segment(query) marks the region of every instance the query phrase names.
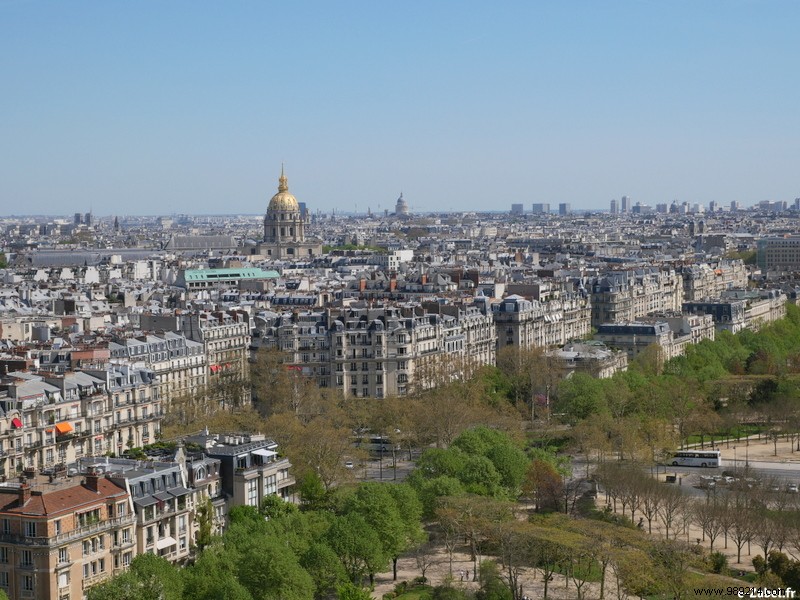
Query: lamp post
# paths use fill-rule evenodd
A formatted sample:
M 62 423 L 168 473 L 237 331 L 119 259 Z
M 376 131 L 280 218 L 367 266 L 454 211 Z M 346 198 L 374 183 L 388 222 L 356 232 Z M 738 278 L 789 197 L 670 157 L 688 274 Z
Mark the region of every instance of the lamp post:
M 733 447 L 734 455 L 734 469 L 738 468 L 737 467 L 736 448 L 735 444 Z

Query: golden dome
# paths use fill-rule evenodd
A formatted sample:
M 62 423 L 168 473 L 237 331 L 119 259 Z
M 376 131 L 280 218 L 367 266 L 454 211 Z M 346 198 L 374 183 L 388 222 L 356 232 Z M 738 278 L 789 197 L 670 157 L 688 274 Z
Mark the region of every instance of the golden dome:
M 279 179 L 278 193 L 273 196 L 268 205 L 268 212 L 277 211 L 288 211 L 299 212 L 299 206 L 295 197 L 288 192 L 288 181 L 285 175 L 282 167 L 281 175 Z

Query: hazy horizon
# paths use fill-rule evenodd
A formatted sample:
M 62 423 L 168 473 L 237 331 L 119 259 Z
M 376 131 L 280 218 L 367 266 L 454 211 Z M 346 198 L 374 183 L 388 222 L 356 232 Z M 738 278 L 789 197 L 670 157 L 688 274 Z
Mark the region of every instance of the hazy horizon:
M 513 203 L 570 203 L 574 210 L 607 210 L 611 199 L 625 195 L 642 204 L 681 202 L 753 205 L 762 200 L 791 201 L 800 194 L 797 172 L 800 156 L 797 71 L 800 61 L 795 42 L 800 3 L 784 0 L 762 3 L 745 0 L 655 3 L 644 0 L 552 2 L 334 3 L 208 2 L 122 3 L 0 0 L 0 70 L 5 92 L 0 98 L 0 214 L 61 215 L 90 211 L 97 215 L 262 214 L 275 191 L 283 162 L 291 192 L 313 212 L 383 213 L 403 193 L 412 212 L 508 211 Z

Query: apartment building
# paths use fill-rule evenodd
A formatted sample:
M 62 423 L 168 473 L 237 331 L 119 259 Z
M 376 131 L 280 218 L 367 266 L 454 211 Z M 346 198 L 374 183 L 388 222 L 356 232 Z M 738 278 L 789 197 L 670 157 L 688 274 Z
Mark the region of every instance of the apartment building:
M 204 394 L 207 383 L 207 362 L 203 343 L 189 339 L 181 333 L 168 331 L 164 333 L 150 334 L 128 338 L 119 338 L 109 344 L 110 358 L 115 361 L 141 361 L 154 372 L 158 386 L 158 394 L 167 407 L 172 399 Z
M 206 384 L 209 391 L 217 397 L 222 405 L 249 403 L 249 395 L 243 387 L 248 375 L 248 362 L 251 333 L 251 326 L 249 316 L 245 311 L 237 310 L 220 311 L 183 313 L 168 316 L 164 315 L 142 314 L 140 321 L 142 328 L 153 331 L 179 331 L 188 339 L 203 344 L 203 349 L 206 359 Z
M 614 323 L 631 322 L 651 313 L 680 311 L 683 300 L 683 277 L 673 269 L 646 268 L 638 270 L 610 272 L 590 280 L 588 287 L 590 291 L 592 311 L 591 325 L 596 328 L 603 324 Z
M 758 330 L 763 325 L 785 317 L 787 297 L 781 290 L 731 290 L 722 294 L 720 298 L 683 303 L 683 311 L 692 314 L 703 314 L 711 316 L 716 330 L 736 333 L 744 329 Z
M 0 424 L 0 474 L 9 477 L 22 473 L 53 473 L 65 470 L 65 466 L 85 456 L 96 456 L 111 452 L 121 454 L 128 449 L 154 442 L 164 414 L 152 371 L 133 368 L 127 365 L 109 365 L 106 369 L 70 372 L 62 374 L 17 372 L 9 374 L 0 384 L 3 394 L 0 398 L 0 407 L 7 415 L 14 414 L 7 429 Z
M 603 342 L 610 347 L 626 351 L 630 360 L 634 358 L 650 345 L 655 344 L 660 348 L 662 360 L 668 360 L 684 354 L 687 345 L 696 344 L 706 339 L 714 341 L 715 329 L 710 315 L 683 315 L 678 313 L 658 315 L 642 318 L 639 322 L 607 324 L 599 326 L 595 339 Z
M 724 260 L 714 264 L 703 263 L 681 267 L 679 271 L 683 279 L 684 301 L 689 302 L 701 301 L 708 298 L 718 298 L 723 292 L 733 289 L 742 289 L 747 287 L 748 281 L 747 270 L 742 260 Z
M 240 435 L 236 434 L 227 434 L 213 435 L 204 433 L 186 438 L 185 442 L 201 446 L 206 456 L 219 462 L 219 476 L 221 489 L 227 503 L 226 515 L 230 507 L 240 505 L 258 507 L 265 496 L 276 495 L 287 501 L 293 501 L 295 480 L 289 471 L 291 466 L 289 460 L 278 455 L 277 443 L 259 434 Z M 220 495 L 212 496 L 212 503 Z
M 39 482 L 33 487 L 30 481 L 0 484 L 0 586 L 10 598 L 40 600 L 81 600 L 89 588 L 124 570 L 136 554 L 136 549 L 132 542 L 137 517 L 131 509 L 130 496 L 124 487 L 90 472 L 84 479 L 66 478 Z
M 572 340 L 586 337 L 590 332 L 590 301 L 587 295 L 579 293 L 563 293 L 557 296 L 540 300 L 528 299 L 513 293 L 492 306 L 494 323 L 496 328 L 498 349 L 508 346 L 523 348 L 548 348 L 562 345 Z
M 767 270 L 797 271 L 800 266 L 800 236 L 783 236 L 779 237 L 768 237 L 757 240 L 757 263 L 760 268 Z
M 188 487 L 184 469 L 180 463 L 169 461 L 138 461 L 130 459 L 95 458 L 82 460 L 79 469 L 105 473 L 105 477 L 119 486 L 129 491 L 136 517 L 135 539 L 126 539 L 126 544 L 133 542 L 137 554 L 148 553 L 156 554 L 172 562 L 180 562 L 188 558 L 194 530 L 194 490 Z
M 352 397 L 382 397 L 407 394 L 411 385 L 433 386 L 440 377 L 464 377 L 481 365 L 494 364 L 496 341 L 493 321 L 484 304 L 431 304 L 404 306 L 352 307 L 336 311 L 293 313 L 263 313 L 256 318 L 255 347 L 279 349 L 291 355 L 290 362 L 300 368 L 306 376 L 313 377 L 321 387 L 335 388 Z

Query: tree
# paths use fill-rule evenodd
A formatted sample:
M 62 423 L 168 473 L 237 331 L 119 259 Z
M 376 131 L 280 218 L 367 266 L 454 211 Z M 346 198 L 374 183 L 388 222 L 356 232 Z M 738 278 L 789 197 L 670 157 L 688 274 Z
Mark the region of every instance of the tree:
M 225 550 L 221 543 L 215 543 L 202 552 L 194 564 L 188 567 L 183 572 L 184 586 L 184 600 L 252 600 L 252 595 L 237 579 L 235 564 L 233 556 Z
M 488 539 L 491 526 L 497 523 L 513 519 L 513 505 L 508 502 L 475 495 L 453 498 L 443 498 L 441 506 L 437 513 L 441 521 L 450 522 L 452 527 L 461 533 L 468 542 L 473 563 L 473 573 L 476 580 L 478 575 L 477 570 L 482 550 L 483 543 Z
M 196 520 L 198 524 L 198 530 L 195 538 L 195 542 L 200 552 L 211 542 L 211 538 L 214 527 L 214 509 L 210 497 L 206 497 L 204 500 L 199 501 L 196 513 Z
M 356 586 L 351 583 L 347 582 L 337 586 L 337 596 L 338 600 L 371 600 L 372 596 L 368 591 Z
M 314 471 L 309 471 L 299 478 L 299 483 L 298 490 L 300 498 L 300 505 L 303 510 L 315 511 L 324 509 L 327 505 L 329 494 L 319 476 Z
M 91 600 L 147 600 L 155 598 L 162 600 L 181 600 L 183 595 L 183 580 L 179 571 L 165 559 L 148 553 L 136 556 L 131 563 L 129 571 L 104 583 L 90 589 L 87 597 Z
M 314 584 L 309 574 L 300 566 L 297 556 L 287 540 L 267 533 L 277 524 L 295 517 L 291 516 L 275 521 L 266 521 L 253 506 L 238 506 L 231 510 L 230 515 L 231 524 L 220 541 L 229 557 L 230 564 L 235 565 L 237 579 L 252 596 L 254 600 L 312 600 L 314 593 Z
M 665 529 L 665 537 L 669 540 L 670 530 L 685 506 L 686 499 L 680 489 L 672 486 L 662 487 L 662 498 L 659 507 L 658 513 L 661 521 Z
M 691 556 L 684 544 L 670 540 L 660 540 L 653 544 L 650 552 L 657 572 L 659 584 L 676 600 L 687 598 L 687 576 L 691 562 Z
M 277 495 L 273 494 L 269 494 L 263 497 L 259 505 L 259 513 L 269 519 L 278 519 L 292 514 L 297 511 L 296 505 L 286 501 Z
M 476 594 L 476 600 L 514 600 L 515 594 L 506 586 L 501 577 L 498 565 L 492 561 L 483 561 L 480 566 L 480 580 L 481 584 L 480 589 Z
M 338 556 L 327 544 L 317 542 L 312 544 L 300 559 L 301 566 L 309 573 L 315 586 L 315 598 L 328 598 L 332 592 L 347 581 L 347 574 Z
M 691 510 L 694 522 L 701 530 L 704 536 L 708 538 L 710 542 L 710 549 L 713 553 L 715 540 L 723 531 L 724 518 L 722 516 L 723 509 L 719 507 L 714 499 L 709 498 L 705 500 L 699 500 L 693 503 Z
M 535 459 L 530 464 L 521 490 L 525 496 L 532 499 L 536 511 L 545 510 L 559 510 L 563 485 L 563 480 L 561 475 L 552 464 L 540 459 Z
M 391 558 L 393 565 L 393 576 L 396 581 L 397 575 L 396 564 L 400 554 L 412 544 L 410 533 L 414 525 L 406 521 L 401 513 L 397 503 L 389 490 L 390 486 L 378 483 L 372 482 L 360 485 L 356 490 L 347 500 L 345 507 L 345 514 L 355 514 L 360 516 L 377 534 L 382 546 L 383 554 Z M 396 494 L 405 496 L 406 500 L 411 501 L 416 498 L 412 491 L 410 495 L 404 491 L 395 491 Z M 418 516 L 421 511 L 415 507 L 410 510 Z
M 662 499 L 660 484 L 655 480 L 649 478 L 642 480 L 642 487 L 640 497 L 640 508 L 644 516 L 648 523 L 648 533 L 652 534 L 652 522 L 658 515 Z
M 350 513 L 343 516 L 335 517 L 325 537 L 327 543 L 339 557 L 351 581 L 360 586 L 367 576 L 372 583 L 374 574 L 382 570 L 387 566 L 389 558 L 377 533 L 364 519 L 360 514 Z

